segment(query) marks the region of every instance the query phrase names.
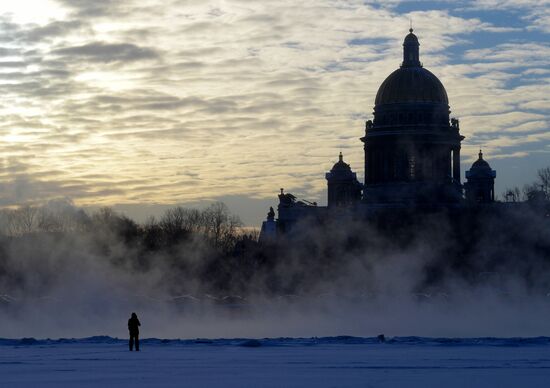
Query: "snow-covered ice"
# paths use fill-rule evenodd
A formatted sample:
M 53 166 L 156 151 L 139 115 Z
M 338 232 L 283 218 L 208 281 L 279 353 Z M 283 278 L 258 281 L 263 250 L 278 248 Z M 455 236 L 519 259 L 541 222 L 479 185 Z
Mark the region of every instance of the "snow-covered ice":
M 142 352 L 128 352 L 126 340 L 104 337 L 93 337 L 77 340 L 0 339 L 0 375 L 2 387 L 206 387 L 415 387 L 548 387 L 550 383 L 550 338 L 506 339 L 485 338 L 469 339 L 436 339 L 413 337 L 397 337 L 380 344 L 376 338 L 347 337 L 209 340 L 166 340 L 150 339 L 142 340 Z

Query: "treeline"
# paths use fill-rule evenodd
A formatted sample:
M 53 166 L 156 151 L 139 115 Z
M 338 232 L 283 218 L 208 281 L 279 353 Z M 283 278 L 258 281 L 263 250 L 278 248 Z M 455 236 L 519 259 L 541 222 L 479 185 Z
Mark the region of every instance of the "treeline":
M 430 289 L 444 289 L 448 284 L 459 282 L 474 286 L 484 283 L 488 276 L 502 284 L 509 280 L 537 292 L 550 292 L 550 209 L 549 194 L 550 168 L 539 171 L 539 181 L 530 186 L 538 199 L 516 204 L 497 203 L 492 206 L 471 207 L 432 212 L 413 210 L 380 212 L 366 221 L 354 214 L 318 220 L 305 220 L 291 232 L 274 240 L 259 243 L 257 231 L 244 228 L 237 216 L 233 215 L 223 203 L 215 203 L 203 209 L 177 207 L 167 210 L 162 216 L 139 223 L 109 208 L 87 212 L 66 201 L 56 201 L 40 207 L 28 206 L 0 211 L 0 294 L 45 296 L 56 287 L 75 282 L 75 278 L 102 285 L 108 278 L 115 286 L 144 295 L 259 295 L 272 296 L 334 292 L 358 295 L 374 295 L 384 288 L 406 289 L 410 293 Z
M 104 207 L 92 213 L 88 213 L 81 209 L 77 208 L 69 201 L 53 201 L 44 206 L 26 206 L 13 209 L 4 209 L 0 211 L 0 233 L 5 236 L 17 237 L 37 233 L 59 233 L 104 231 L 115 234 L 126 239 L 140 235 L 147 236 L 146 240 L 151 248 L 158 248 L 164 245 L 171 245 L 199 235 L 212 242 L 215 247 L 222 249 L 231 249 L 232 245 L 240 234 L 242 223 L 238 217 L 230 213 L 225 204 L 219 202 L 213 204 L 202 210 L 177 207 L 167 210 L 159 220 L 151 216 L 146 223 L 140 224 L 108 207 Z
M 230 213 L 226 205 L 222 203 L 215 203 L 203 209 L 176 207 L 168 210 L 158 219 L 152 217 L 143 223 L 138 223 L 124 215 L 106 207 L 90 213 L 76 207 L 68 201 L 56 201 L 40 207 L 28 206 L 0 211 L 0 293 L 14 294 L 13 290 L 32 289 L 35 294 L 46 293 L 48 285 L 62 273 L 65 267 L 82 267 L 82 274 L 93 264 L 101 265 L 103 269 L 127 278 L 132 276 L 145 277 L 150 273 L 152 278 L 147 287 L 170 294 L 193 293 L 225 293 L 229 291 L 244 292 L 243 274 L 249 272 L 245 266 L 251 267 L 248 253 L 257 248 L 258 232 L 243 227 L 238 217 Z
M 511 202 L 530 201 L 543 199 L 550 200 L 550 166 L 537 170 L 537 176 L 535 181 L 525 185 L 521 188 L 517 186 L 511 188 L 507 188 L 501 195 L 501 199 L 506 202 Z

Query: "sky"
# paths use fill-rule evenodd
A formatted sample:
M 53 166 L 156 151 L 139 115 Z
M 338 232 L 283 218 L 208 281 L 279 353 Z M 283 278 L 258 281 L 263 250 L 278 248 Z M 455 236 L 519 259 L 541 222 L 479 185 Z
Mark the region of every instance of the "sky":
M 401 63 L 402 43 L 411 22 L 420 41 L 421 60 L 446 86 L 453 117 L 459 117 L 463 136 L 462 170 L 468 169 L 482 147 L 486 159 L 497 172 L 496 193 L 534 181 L 537 169 L 550 165 L 550 0 L 377 1 L 373 0 L 217 0 L 2 0 L 0 15 L 0 206 L 35 205 L 62 198 L 84 207 L 112 206 L 139 221 L 175 205 L 202 206 L 221 199 L 249 225 L 258 226 L 271 206 L 277 206 L 279 187 L 307 200 L 327 203 L 325 174 L 337 160 L 340 150 L 362 182 L 364 121 L 370 118 L 379 84 Z

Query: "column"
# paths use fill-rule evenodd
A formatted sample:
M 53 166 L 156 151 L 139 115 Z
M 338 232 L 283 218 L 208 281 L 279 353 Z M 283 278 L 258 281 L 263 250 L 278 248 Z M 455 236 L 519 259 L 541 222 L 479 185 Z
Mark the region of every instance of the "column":
M 364 181 L 366 185 L 369 184 L 371 178 L 371 174 L 370 170 L 371 166 L 371 155 L 369 151 L 365 140 L 364 149 L 364 172 L 365 176 L 364 177 Z
M 445 175 L 445 179 L 447 179 L 452 176 L 452 171 L 453 173 L 452 166 L 452 160 L 453 150 L 451 149 L 449 150 L 448 150 L 445 161 L 446 165 L 447 165 Z
M 457 147 L 453 149 L 453 179 L 459 183 L 461 179 L 460 174 L 460 147 Z

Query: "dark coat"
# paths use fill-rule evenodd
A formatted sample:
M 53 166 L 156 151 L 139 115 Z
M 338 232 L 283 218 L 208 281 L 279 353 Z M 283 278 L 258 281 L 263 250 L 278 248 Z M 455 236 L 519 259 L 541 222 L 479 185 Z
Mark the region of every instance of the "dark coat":
M 139 330 L 140 322 L 137 316 L 132 316 L 128 321 L 128 329 L 130 333 L 130 335 L 139 335 Z

